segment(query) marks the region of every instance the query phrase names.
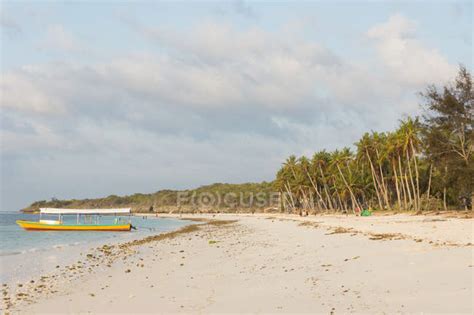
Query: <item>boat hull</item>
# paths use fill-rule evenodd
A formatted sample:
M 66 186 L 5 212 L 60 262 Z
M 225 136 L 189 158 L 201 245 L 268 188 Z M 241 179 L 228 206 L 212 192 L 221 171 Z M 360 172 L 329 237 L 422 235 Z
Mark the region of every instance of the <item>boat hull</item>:
M 47 224 L 38 222 L 18 220 L 15 222 L 21 227 L 26 230 L 47 231 L 131 231 L 131 224 L 125 224 L 103 225 L 76 225 L 54 224 Z

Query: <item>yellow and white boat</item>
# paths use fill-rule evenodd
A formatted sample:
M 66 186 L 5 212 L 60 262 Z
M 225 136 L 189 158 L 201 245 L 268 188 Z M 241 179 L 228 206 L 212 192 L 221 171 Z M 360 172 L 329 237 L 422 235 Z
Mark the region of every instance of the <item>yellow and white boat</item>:
M 130 219 L 131 208 L 107 209 L 70 209 L 48 208 L 40 208 L 40 220 L 37 222 L 33 221 L 17 220 L 16 222 L 18 225 L 26 230 L 47 231 L 130 231 L 132 227 Z M 124 222 L 121 218 L 116 218 L 113 224 L 99 224 L 100 216 L 105 215 L 126 215 L 127 213 L 129 218 L 128 222 Z M 66 223 L 62 220 L 64 215 L 76 215 L 76 224 Z M 58 220 L 43 220 L 42 215 L 58 215 Z

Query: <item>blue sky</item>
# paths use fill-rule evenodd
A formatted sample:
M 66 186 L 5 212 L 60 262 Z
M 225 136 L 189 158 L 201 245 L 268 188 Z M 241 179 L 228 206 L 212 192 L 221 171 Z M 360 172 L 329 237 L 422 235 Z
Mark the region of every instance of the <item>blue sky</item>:
M 419 113 L 420 99 L 415 95 L 428 84 L 442 84 L 454 78 L 459 62 L 472 69 L 472 1 L 407 2 L 312 1 L 146 2 L 50 2 L 2 1 L 0 9 L 1 71 L 1 125 L 2 131 L 1 170 L 1 210 L 15 210 L 38 199 L 63 198 L 80 198 L 154 191 L 165 188 L 187 188 L 214 182 L 237 182 L 271 180 L 283 159 L 290 154 L 311 154 L 316 150 L 351 146 L 365 130 L 391 130 L 403 115 Z

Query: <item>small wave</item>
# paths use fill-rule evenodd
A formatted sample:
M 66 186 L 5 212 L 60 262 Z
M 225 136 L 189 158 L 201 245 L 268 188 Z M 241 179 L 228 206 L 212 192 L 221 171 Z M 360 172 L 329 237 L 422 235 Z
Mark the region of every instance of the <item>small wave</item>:
M 78 246 L 84 244 L 84 242 L 77 241 L 72 243 L 59 244 L 53 245 L 52 248 L 57 249 L 62 249 L 67 247 Z
M 8 251 L 4 252 L 0 252 L 0 257 L 3 256 L 10 256 L 22 254 L 25 252 L 23 251 Z
M 38 248 L 35 247 L 31 248 L 22 250 L 6 251 L 2 251 L 0 252 L 0 256 L 7 256 L 24 254 L 40 252 L 47 251 L 51 248 Z M 66 245 L 59 244 L 61 245 L 56 245 L 52 247 L 54 248 L 61 248 Z
M 4 251 L 0 251 L 0 257 L 3 256 L 8 256 L 25 254 L 41 252 L 45 252 L 56 249 L 62 249 L 69 246 L 72 246 L 72 244 L 58 244 L 50 247 L 38 248 L 37 247 L 21 250 Z M 81 243 L 77 242 L 77 246 Z

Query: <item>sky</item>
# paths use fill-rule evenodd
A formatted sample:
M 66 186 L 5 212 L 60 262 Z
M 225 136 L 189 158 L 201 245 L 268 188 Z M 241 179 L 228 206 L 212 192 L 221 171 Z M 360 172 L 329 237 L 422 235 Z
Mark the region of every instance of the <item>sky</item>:
M 152 192 L 162 189 L 184 189 L 217 182 L 233 183 L 271 181 L 284 159 L 292 154 L 311 156 L 315 151 L 352 146 L 365 131 L 392 131 L 402 117 L 420 114 L 422 100 L 417 94 L 431 84 L 441 86 L 454 78 L 460 63 L 472 70 L 473 9 L 471 1 L 230 1 L 226 2 L 78 1 L 2 1 L 0 5 L 0 75 L 1 181 L 0 210 L 17 210 L 37 200 L 87 198 Z

